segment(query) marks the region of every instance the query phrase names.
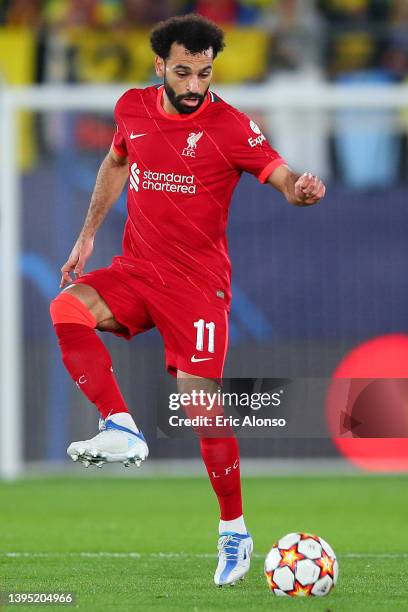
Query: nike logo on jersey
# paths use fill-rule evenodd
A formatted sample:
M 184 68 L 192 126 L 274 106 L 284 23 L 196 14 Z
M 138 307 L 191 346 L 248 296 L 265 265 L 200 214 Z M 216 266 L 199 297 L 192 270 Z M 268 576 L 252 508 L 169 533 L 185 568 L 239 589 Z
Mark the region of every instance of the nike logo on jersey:
M 133 139 L 139 138 L 143 136 L 147 135 L 147 133 L 139 134 L 135 134 L 134 135 L 133 130 L 130 135 L 130 139 L 132 140 Z
M 204 358 L 196 358 L 194 354 L 191 358 L 191 362 L 195 363 L 200 362 L 206 361 L 208 360 L 212 360 L 213 358 L 214 357 Z

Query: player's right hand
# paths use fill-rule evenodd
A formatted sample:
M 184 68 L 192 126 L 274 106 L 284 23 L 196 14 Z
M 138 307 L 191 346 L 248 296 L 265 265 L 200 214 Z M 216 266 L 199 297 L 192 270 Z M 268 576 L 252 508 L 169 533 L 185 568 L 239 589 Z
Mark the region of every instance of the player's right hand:
M 61 275 L 60 288 L 63 288 L 67 284 L 72 283 L 74 279 L 71 276 L 72 271 L 78 278 L 82 275 L 86 262 L 92 253 L 94 242 L 94 238 L 82 238 L 80 237 L 75 244 L 67 261 L 61 268 Z

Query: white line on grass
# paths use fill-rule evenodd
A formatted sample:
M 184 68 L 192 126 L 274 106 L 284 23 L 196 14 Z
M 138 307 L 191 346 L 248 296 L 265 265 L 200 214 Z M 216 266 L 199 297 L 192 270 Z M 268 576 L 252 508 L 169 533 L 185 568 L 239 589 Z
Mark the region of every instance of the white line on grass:
M 217 554 L 205 553 L 169 552 L 148 552 L 144 553 L 136 552 L 0 552 L 0 557 L 13 558 L 60 558 L 75 557 L 98 558 L 104 557 L 107 558 L 127 558 L 131 559 L 148 558 L 211 558 L 215 558 Z M 346 553 L 339 555 L 339 558 L 360 559 L 395 559 L 408 558 L 408 552 L 404 553 L 383 553 Z M 253 558 L 263 558 L 264 554 L 254 553 Z

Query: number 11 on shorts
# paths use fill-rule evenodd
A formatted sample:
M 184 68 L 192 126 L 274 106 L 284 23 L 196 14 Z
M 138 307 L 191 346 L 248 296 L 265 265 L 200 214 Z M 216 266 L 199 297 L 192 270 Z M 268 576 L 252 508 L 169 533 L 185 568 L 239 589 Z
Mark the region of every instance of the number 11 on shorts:
M 204 319 L 200 319 L 193 324 L 197 331 L 196 344 L 196 348 L 199 352 L 204 350 L 204 342 L 205 330 L 208 330 L 208 352 L 214 353 L 215 326 L 214 322 L 205 323 Z

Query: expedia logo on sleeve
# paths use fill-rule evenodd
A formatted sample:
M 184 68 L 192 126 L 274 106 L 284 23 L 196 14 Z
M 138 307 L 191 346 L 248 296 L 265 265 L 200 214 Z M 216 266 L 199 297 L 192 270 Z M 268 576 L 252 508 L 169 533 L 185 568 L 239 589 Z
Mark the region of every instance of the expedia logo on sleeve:
M 252 148 L 258 145 L 261 145 L 266 139 L 266 137 L 262 134 L 260 129 L 257 124 L 253 121 L 251 120 L 250 122 L 250 126 L 252 130 L 256 135 L 256 137 L 252 137 L 248 138 L 248 142 L 249 144 Z

